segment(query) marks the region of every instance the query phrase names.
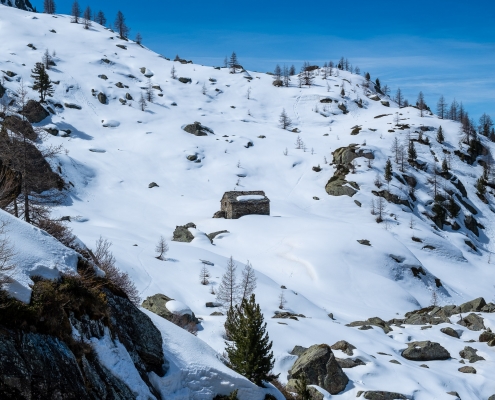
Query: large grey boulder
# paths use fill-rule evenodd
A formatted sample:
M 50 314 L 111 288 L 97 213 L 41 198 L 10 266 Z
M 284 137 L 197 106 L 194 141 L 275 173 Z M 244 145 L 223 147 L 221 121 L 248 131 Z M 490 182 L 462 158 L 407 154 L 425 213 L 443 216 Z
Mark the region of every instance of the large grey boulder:
M 483 307 L 487 305 L 486 302 L 482 296 L 478 298 L 462 304 L 454 308 L 454 313 L 458 313 L 477 312 L 482 311 Z
M 459 335 L 457 331 L 450 327 L 444 327 L 446 328 L 441 328 L 440 331 L 445 334 L 455 338 L 459 339 Z
M 207 127 L 202 125 L 200 122 L 195 121 L 193 124 L 186 125 L 183 129 L 183 130 L 196 136 L 207 136 L 209 132 L 210 133 L 214 133 L 213 130 Z
M 344 390 L 349 380 L 338 363 L 330 347 L 325 344 L 321 344 L 312 346 L 302 353 L 289 372 L 289 379 L 299 379 L 304 373 L 310 384 L 317 385 L 326 390 L 332 394 L 337 394 Z
M 38 123 L 42 121 L 49 116 L 49 112 L 45 110 L 45 108 L 38 102 L 34 100 L 29 100 L 24 107 L 20 113 L 27 118 L 30 123 Z
M 195 315 L 191 310 L 191 314 L 185 313 L 180 315 L 176 315 L 165 306 L 168 302 L 174 300 L 163 294 L 156 294 L 147 298 L 142 302 L 142 307 L 170 321 L 174 320 L 174 322 L 181 326 L 191 322 L 198 323 L 200 322 L 195 316 Z M 177 321 L 174 319 L 178 319 Z
M 350 181 L 346 181 L 346 176 L 349 172 L 348 168 L 343 165 L 338 165 L 337 169 L 334 174 L 327 183 L 325 187 L 326 192 L 330 195 L 335 196 L 339 196 L 346 195 L 352 197 L 359 190 L 359 186 L 354 182 Z
M 492 342 L 492 340 L 495 344 L 495 333 L 491 332 L 491 330 L 487 330 L 487 331 L 482 332 L 479 337 L 479 342 Z
M 349 146 L 336 149 L 332 154 L 333 156 L 333 163 L 338 165 L 339 164 L 347 165 L 351 163 L 355 159 L 360 157 L 364 157 L 368 159 L 374 159 L 374 155 L 371 150 L 363 149 L 359 149 L 359 146 L 356 144 L 350 144 Z
M 418 341 L 414 342 L 408 343 L 408 348 L 402 352 L 402 356 L 408 360 L 417 361 L 447 360 L 451 357 L 448 351 L 438 343 L 429 341 Z
M 479 331 L 485 329 L 486 329 L 484 325 L 484 319 L 481 317 L 473 313 L 472 313 L 458 321 L 458 324 L 466 327 L 470 330 L 475 331 Z
M 196 228 L 196 225 L 193 223 L 189 223 L 183 226 L 176 226 L 176 229 L 174 230 L 173 237 L 173 241 L 189 243 L 194 239 L 194 235 L 189 231 L 189 228 Z

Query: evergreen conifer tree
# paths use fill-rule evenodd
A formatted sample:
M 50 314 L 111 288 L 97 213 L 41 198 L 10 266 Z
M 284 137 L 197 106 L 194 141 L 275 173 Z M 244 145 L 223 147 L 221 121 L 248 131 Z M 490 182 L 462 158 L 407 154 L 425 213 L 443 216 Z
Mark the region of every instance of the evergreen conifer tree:
M 258 304 L 256 303 L 254 294 L 252 294 L 249 300 L 244 299 L 240 306 L 231 307 L 228 312 L 225 327 L 227 334 L 230 341 L 226 342 L 226 350 L 230 364 L 234 370 L 247 378 L 259 386 L 263 385 L 263 381 L 270 381 L 274 378 L 270 373 L 274 364 L 274 356 L 271 350 L 272 344 L 266 331 L 266 324 Z
M 238 60 L 237 56 L 235 52 L 233 52 L 229 60 L 229 66 L 231 73 L 235 74 L 236 73 L 236 69 L 238 65 Z
M 115 28 L 118 32 L 121 39 L 127 39 L 128 34 L 130 30 L 130 28 L 126 25 L 125 18 L 122 12 L 119 10 L 116 16 L 115 23 L 114 22 Z
M 385 167 L 384 179 L 388 182 L 389 182 L 392 180 L 393 174 L 392 164 L 389 158 L 387 161 Z
M 54 0 L 44 0 L 44 11 L 42 12 L 49 14 L 55 14 L 56 10 L 56 8 Z
M 479 194 L 479 195 L 484 196 L 486 193 L 486 181 L 482 178 L 484 177 L 480 177 L 476 182 L 476 188 Z
M 289 72 L 289 75 L 292 76 L 296 74 L 296 70 L 294 65 L 291 65 Z
M 450 195 L 448 200 L 447 203 L 447 209 L 450 215 L 454 218 L 456 218 L 458 215 L 460 211 L 460 207 L 455 201 L 453 195 Z
M 54 91 L 53 86 L 47 73 L 45 67 L 43 63 L 37 63 L 32 71 L 31 77 L 34 78 L 33 90 L 38 91 L 40 95 L 40 101 L 44 102 L 46 97 L 52 97 Z
M 414 143 L 411 139 L 409 142 L 408 149 L 408 156 L 409 160 L 416 160 L 417 156 L 417 153 L 415 149 Z
M 443 143 L 445 139 L 443 134 L 443 130 L 442 126 L 439 126 L 437 133 L 437 142 L 441 144 Z
M 231 256 L 228 262 L 226 271 L 222 277 L 222 280 L 218 288 L 217 295 L 216 297 L 218 302 L 222 304 L 226 308 L 232 309 L 238 303 L 239 297 L 239 285 L 237 282 L 236 272 L 237 268 L 232 256 Z
M 71 12 L 72 18 L 71 22 L 75 23 L 79 23 L 80 13 L 81 15 L 81 10 L 79 4 L 77 0 L 75 0 L 72 5 L 72 9 Z
M 279 117 L 279 123 L 281 128 L 283 129 L 287 129 L 291 127 L 292 126 L 292 122 L 291 120 L 284 109 L 283 109 Z
M 107 20 L 103 12 L 103 11 L 100 10 L 96 15 L 95 20 L 95 22 L 103 26 L 105 26 L 107 22 Z

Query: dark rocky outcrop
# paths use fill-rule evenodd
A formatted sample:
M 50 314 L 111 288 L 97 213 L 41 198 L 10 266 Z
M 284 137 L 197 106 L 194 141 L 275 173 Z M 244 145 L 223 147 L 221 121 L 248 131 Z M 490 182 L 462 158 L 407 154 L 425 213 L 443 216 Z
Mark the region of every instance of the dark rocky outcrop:
M 125 347 L 141 377 L 154 396 L 161 398 L 149 381 L 148 374 L 152 371 L 162 377 L 169 368 L 163 353 L 163 341 L 160 333 L 151 320 L 127 299 L 106 289 L 96 289 L 81 285 L 77 279 L 68 277 L 62 282 L 37 280 L 34 285 L 31 304 L 27 305 L 16 301 L 8 303 L 0 319 L 0 332 L 0 391 L 2 398 L 15 399 L 108 399 L 121 400 L 134 399 L 135 395 L 127 386 L 101 363 L 89 344 L 89 338 L 102 338 L 109 329 L 112 339 L 117 340 Z M 76 332 L 84 341 L 74 340 L 72 332 Z
M 190 232 L 188 228 L 196 228 L 195 224 L 191 222 L 183 226 L 176 226 L 176 229 L 174 230 L 173 237 L 173 241 L 190 243 L 194 238 L 194 235 Z
M 0 0 L 0 3 L 4 5 L 13 7 L 26 11 L 34 11 L 35 9 L 32 5 L 29 0 Z
M 493 343 L 492 346 L 495 345 L 495 333 L 491 332 L 491 330 L 487 330 L 487 331 L 482 332 L 479 337 L 479 342 L 485 342 L 489 343 L 491 342 Z
M 445 308 L 439 307 L 431 306 L 426 308 L 406 313 L 405 318 L 402 323 L 413 325 L 424 325 L 428 324 L 435 325 L 442 323 L 450 323 L 449 317 L 452 315 L 451 311 L 455 306 L 446 306 Z
M 387 190 L 375 191 L 374 189 L 372 192 L 373 195 L 384 198 L 385 199 L 389 202 L 392 203 L 399 205 L 403 205 L 412 209 L 411 205 L 407 199 L 403 199 L 396 195 L 391 193 Z
M 449 352 L 438 343 L 434 342 L 426 341 L 418 341 L 409 343 L 408 344 L 408 348 L 402 352 L 402 356 L 408 360 L 417 361 L 446 360 L 450 358 Z
M 466 327 L 470 330 L 475 331 L 479 331 L 485 329 L 486 329 L 484 325 L 484 319 L 481 317 L 473 313 L 472 313 L 458 321 L 458 324 Z
M 187 83 L 191 83 L 192 81 L 192 79 L 190 78 L 184 77 L 180 77 L 178 78 L 179 82 L 187 84 Z
M 2 98 L 6 91 L 5 87 L 0 83 L 0 98 Z
M 207 127 L 202 125 L 201 123 L 196 121 L 192 124 L 186 125 L 183 129 L 183 130 L 196 136 L 207 136 L 209 132 L 210 133 L 214 134 L 213 130 Z
M 372 151 L 365 149 L 360 149 L 357 144 L 352 144 L 348 146 L 336 149 L 332 154 L 333 156 L 333 163 L 338 165 L 339 164 L 349 165 L 355 158 L 364 157 L 368 159 L 375 159 Z
M 206 235 L 210 240 L 212 244 L 214 239 L 214 238 L 221 234 L 228 233 L 230 232 L 226 230 L 223 230 L 219 231 L 213 232 L 211 233 Z
M 326 390 L 332 394 L 337 394 L 344 390 L 349 380 L 338 363 L 330 347 L 325 344 L 321 344 L 312 346 L 302 353 L 289 372 L 289 379 L 299 379 L 304 373 L 310 384 L 317 385 Z
M 27 118 L 30 123 L 38 123 L 42 121 L 49 116 L 49 112 L 45 110 L 45 108 L 38 102 L 33 100 L 29 100 L 26 104 L 23 109 L 20 113 Z
M 9 115 L 4 118 L 3 122 L 0 123 L 0 126 L 20 136 L 24 136 L 25 135 L 27 139 L 33 141 L 37 140 L 38 136 L 32 127 L 31 123 L 15 115 Z
M 453 309 L 453 314 L 462 313 L 483 311 L 483 309 L 487 304 L 483 297 L 480 297 L 475 299 L 468 302 L 462 304 L 458 306 Z

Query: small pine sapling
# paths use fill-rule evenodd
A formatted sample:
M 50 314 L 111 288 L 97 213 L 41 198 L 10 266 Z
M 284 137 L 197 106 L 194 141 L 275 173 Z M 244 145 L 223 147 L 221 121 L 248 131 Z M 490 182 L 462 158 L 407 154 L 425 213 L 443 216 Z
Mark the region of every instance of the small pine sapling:
M 445 139 L 444 137 L 443 130 L 442 126 L 439 126 L 437 133 L 437 137 L 436 138 L 438 143 L 442 144 L 443 143 Z
M 139 100 L 139 104 L 141 111 L 145 111 L 147 107 L 147 103 L 145 98 L 143 94 L 142 92 Z
M 203 265 L 200 272 L 200 281 L 202 285 L 207 285 L 209 284 L 209 280 L 208 279 L 210 276 L 210 274 L 207 268 L 206 269 L 206 264 L 203 263 Z
M 246 95 L 248 100 L 250 99 L 251 92 L 251 88 L 250 86 L 247 90 L 247 91 Z
M 285 298 L 284 291 L 282 290 L 279 296 L 279 309 L 284 309 L 286 304 L 287 304 L 287 300 Z
M 279 124 L 282 129 L 288 129 L 292 126 L 292 122 L 291 120 L 284 109 L 283 109 L 279 117 Z
M 385 167 L 384 178 L 389 184 L 392 179 L 393 175 L 393 173 L 392 164 L 389 158 L 387 161 Z
M 295 391 L 297 395 L 297 400 L 311 400 L 312 396 L 308 386 L 309 383 L 307 377 L 305 373 L 302 373 L 299 379 L 296 380 L 295 387 Z
M 162 236 L 161 235 L 158 243 L 155 248 L 155 252 L 159 254 L 155 257 L 159 260 L 164 261 L 166 260 L 165 256 L 169 249 L 169 247 L 164 237 Z
M 202 88 L 202 94 L 205 95 L 207 94 L 207 88 L 205 83 L 203 83 Z
M 171 77 L 172 79 L 176 79 L 177 75 L 176 76 L 176 71 L 175 66 L 172 66 L 170 73 L 171 73 Z

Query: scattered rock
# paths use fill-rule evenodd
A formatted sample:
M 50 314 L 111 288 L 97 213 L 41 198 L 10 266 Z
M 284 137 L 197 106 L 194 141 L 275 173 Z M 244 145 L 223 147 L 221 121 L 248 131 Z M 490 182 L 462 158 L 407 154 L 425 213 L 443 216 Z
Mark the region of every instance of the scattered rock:
M 470 363 L 474 363 L 478 361 L 485 360 L 483 357 L 477 355 L 478 350 L 473 348 L 469 346 L 465 346 L 465 348 L 459 352 L 459 354 L 463 359 L 467 359 Z
M 5 117 L 2 123 L 4 128 L 9 130 L 18 135 L 23 136 L 25 135 L 27 139 L 34 141 L 38 139 L 38 136 L 29 122 L 15 115 L 10 115 Z
M 460 397 L 458 393 L 454 391 L 449 391 L 451 392 L 447 392 L 447 394 L 458 397 L 459 399 Z
M 226 233 L 230 233 L 229 231 L 225 230 L 220 230 L 222 231 L 217 231 L 206 235 L 210 240 L 212 244 L 214 239 L 218 235 Z
M 369 240 L 363 239 L 361 240 L 357 240 L 358 243 L 363 244 L 361 245 L 371 246 L 371 244 Z
M 215 212 L 212 218 L 226 218 L 226 214 L 225 211 L 219 211 Z
M 106 75 L 102 74 L 97 76 L 100 77 L 98 78 L 105 80 L 109 79 L 108 78 Z
M 198 157 L 195 153 L 194 155 L 189 155 L 185 158 L 187 158 L 187 160 L 191 161 L 195 161 L 199 158 Z
M 186 125 L 183 129 L 183 130 L 196 136 L 207 136 L 209 132 L 210 133 L 214 134 L 213 130 L 207 127 L 202 125 L 201 123 L 196 121 L 192 124 Z
M 339 196 L 346 195 L 352 197 L 359 190 L 359 186 L 354 182 L 345 180 L 346 175 L 349 173 L 349 169 L 343 165 L 338 165 L 336 170 L 334 174 L 327 183 L 325 187 L 326 192 L 330 195 L 335 196 Z
M 54 136 L 57 136 L 59 132 L 60 131 L 56 128 L 51 127 L 48 127 L 44 128 L 45 131 L 50 134 Z
M 344 390 L 349 380 L 338 363 L 330 347 L 325 344 L 321 344 L 312 346 L 299 356 L 298 360 L 294 364 L 289 372 L 289 379 L 299 379 L 304 373 L 310 384 L 317 385 L 326 390 L 331 394 L 337 394 Z
M 445 334 L 458 339 L 460 338 L 458 332 L 452 328 L 450 327 L 447 327 L 440 329 L 440 331 Z
M 100 103 L 103 104 L 107 104 L 107 97 L 104 93 L 100 92 L 99 92 L 97 97 Z
M 49 116 L 49 112 L 45 110 L 45 109 L 39 102 L 32 100 L 28 100 L 28 101 L 23 109 L 20 114 L 26 117 L 30 123 L 38 123 L 42 121 Z
M 81 110 L 82 108 L 81 106 L 73 103 L 64 103 L 65 107 L 70 109 L 74 109 Z
M 213 308 L 220 307 L 221 305 L 220 303 L 214 302 L 208 302 L 204 305 L 208 308 Z
M 332 152 L 333 158 L 333 163 L 338 165 L 339 164 L 349 165 L 353 160 L 360 157 L 364 157 L 368 159 L 374 159 L 374 155 L 372 151 L 367 149 L 360 149 L 357 144 L 351 144 L 350 146 L 344 147 L 339 148 Z
M 371 329 L 371 325 L 379 327 L 383 329 L 384 333 L 388 333 L 393 330 L 392 329 L 387 322 L 378 317 L 374 317 L 370 318 L 365 321 L 356 321 L 346 325 L 346 326 L 355 327 L 361 326 L 360 330 L 361 329 L 364 330 Z
M 407 397 L 401 394 L 393 392 L 379 391 L 367 391 L 365 392 L 364 393 L 364 399 L 371 400 L 396 400 L 398 399 L 403 400 L 403 399 L 407 400 Z
M 352 368 L 363 365 L 366 365 L 361 359 L 357 358 L 356 359 L 348 358 L 343 359 L 341 358 L 336 358 L 337 362 L 341 368 Z
M 427 368 L 429 368 L 429 366 L 425 364 L 421 364 L 420 367 Z
M 120 82 L 118 82 L 114 85 L 119 88 L 124 88 L 124 85 Z
M 389 101 L 381 101 L 381 104 L 384 106 L 389 107 L 390 105 Z
M 393 359 L 393 360 L 388 361 L 391 363 L 392 363 L 400 365 L 403 365 L 397 360 Z
M 408 344 L 408 348 L 402 352 L 402 356 L 408 360 L 417 361 L 446 360 L 450 358 L 450 355 L 448 351 L 438 343 L 429 341 L 418 341 L 409 343 Z
M 157 183 L 153 182 L 151 182 L 148 187 L 150 188 L 159 187 L 159 185 Z
M 475 368 L 469 366 L 465 366 L 460 368 L 459 367 L 458 371 L 464 373 L 476 374 L 476 372 L 477 372 Z
M 126 100 L 130 100 L 129 101 L 133 100 L 133 98 L 130 93 L 126 93 L 125 96 Z
M 127 47 L 126 46 L 121 44 L 117 44 L 116 46 L 122 49 L 127 50 Z
M 180 82 L 185 84 L 193 82 L 192 81 L 192 79 L 191 78 L 183 77 L 179 77 L 178 79 Z
M 298 321 L 298 318 L 306 318 L 305 315 L 301 314 L 297 314 L 285 311 L 283 312 L 279 311 L 275 311 L 275 315 L 271 318 L 278 319 L 292 319 Z
M 475 331 L 479 331 L 483 329 L 486 329 L 484 325 L 484 319 L 481 317 L 473 313 L 472 313 L 457 322 L 459 325 L 467 327 L 470 330 Z
M 331 346 L 332 351 L 333 350 L 339 350 L 343 351 L 346 355 L 352 356 L 353 354 L 353 350 L 357 348 L 356 347 L 344 340 L 340 340 Z
M 491 313 L 495 312 L 495 304 L 493 303 L 489 303 L 487 304 L 481 308 L 481 311 L 484 312 Z
M 196 225 L 193 223 L 189 223 L 183 226 L 176 226 L 176 229 L 174 230 L 173 237 L 173 241 L 189 243 L 195 238 L 189 230 L 189 228 L 196 228 Z
M 464 221 L 466 228 L 473 232 L 476 236 L 479 236 L 478 224 L 475 218 L 471 215 L 466 215 Z
M 315 196 L 313 196 L 313 200 L 320 200 L 319 197 Z
M 211 312 L 210 316 L 223 316 L 224 314 L 222 312 L 216 311 L 212 313 Z

